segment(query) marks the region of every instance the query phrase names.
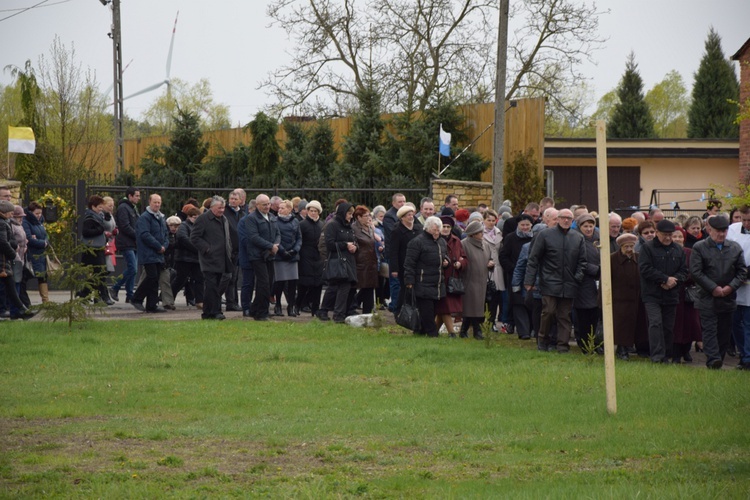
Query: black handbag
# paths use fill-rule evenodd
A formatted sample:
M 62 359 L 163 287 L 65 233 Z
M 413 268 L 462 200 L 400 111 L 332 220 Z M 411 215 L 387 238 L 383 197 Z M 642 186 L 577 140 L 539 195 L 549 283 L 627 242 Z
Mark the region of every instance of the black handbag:
M 452 272 L 447 281 L 447 293 L 451 295 L 465 295 L 465 286 L 463 280 L 458 276 L 456 274 L 455 268 L 452 268 Z
M 356 269 L 354 266 L 353 256 L 342 254 L 337 247 L 337 254 L 331 258 L 328 259 L 325 270 L 325 279 L 328 281 L 344 281 L 357 282 Z
M 486 297 L 485 299 L 487 303 L 492 301 L 497 290 L 494 282 L 492 278 L 492 271 L 488 271 L 488 278 L 486 288 Z
M 411 294 L 406 296 L 400 311 L 396 319 L 398 325 L 415 332 L 419 332 L 421 328 L 421 323 L 420 314 L 415 304 L 415 296 L 413 286 L 410 290 Z M 405 300 L 409 298 L 412 300 Z
M 685 303 L 697 303 L 700 299 L 700 287 L 696 284 L 685 287 Z

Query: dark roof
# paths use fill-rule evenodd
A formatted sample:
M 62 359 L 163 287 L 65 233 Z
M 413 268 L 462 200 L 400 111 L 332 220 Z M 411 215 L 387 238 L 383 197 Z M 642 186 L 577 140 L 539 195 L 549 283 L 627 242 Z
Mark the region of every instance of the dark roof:
M 739 60 L 742 56 L 750 47 L 750 37 L 735 54 L 730 57 L 731 60 Z
M 607 157 L 612 158 L 723 158 L 732 159 L 739 158 L 739 144 L 737 140 L 688 140 L 639 139 L 637 140 L 624 140 L 610 141 L 611 146 L 607 147 Z M 552 142 L 559 143 L 554 146 L 545 145 L 544 154 L 545 158 L 596 158 L 596 145 L 594 139 L 546 139 L 545 144 Z M 630 141 L 640 145 L 633 147 L 622 147 Z M 562 142 L 571 142 L 570 146 L 558 145 Z M 582 145 L 582 143 L 591 143 L 591 145 Z

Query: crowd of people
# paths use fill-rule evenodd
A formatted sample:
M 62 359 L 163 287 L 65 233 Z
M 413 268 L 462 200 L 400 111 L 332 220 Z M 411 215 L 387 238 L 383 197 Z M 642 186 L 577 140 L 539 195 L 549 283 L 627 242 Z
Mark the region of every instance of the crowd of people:
M 131 186 L 117 205 L 111 197 L 90 196 L 82 224 L 82 243 L 90 248 L 80 260 L 93 268 L 91 281 L 80 293 L 111 306 L 124 290 L 126 302 L 146 313 L 162 313 L 175 309 L 175 296 L 183 290 L 187 305 L 200 309 L 204 320 L 223 320 L 225 311 L 241 311 L 244 317 L 264 322 L 272 316 L 309 315 L 321 321 L 344 322 L 348 316 L 371 313 L 377 308 L 398 316 L 406 303 L 420 311 L 417 334 L 482 339 L 486 328 L 536 342 L 539 351 L 568 353 L 573 338 L 583 352 L 602 352 L 601 237 L 609 237 L 616 356 L 623 361 L 638 353 L 656 363 L 692 362 L 691 351 L 704 351 L 708 368 L 721 368 L 727 354 L 740 356 L 739 368 L 750 369 L 750 289 L 746 284 L 750 247 L 750 209 L 744 206 L 723 214 L 718 203 L 711 201 L 703 217 L 678 215 L 670 220 L 657 208 L 623 219 L 614 212 L 597 228 L 598 216 L 581 204 L 558 209 L 551 198 L 529 203 L 515 216 L 508 202 L 494 210 L 486 206 L 460 207 L 457 195 L 448 195 L 440 207 L 429 197 L 410 204 L 402 193 L 393 194 L 390 207 L 356 205 L 340 198 L 326 215 L 320 201 L 261 195 L 249 201 L 243 188 L 202 201 L 189 198 L 175 215 L 168 217 L 161 212 L 161 196 L 152 193 L 140 212 L 140 190 Z M 33 315 L 24 282 L 37 278 L 41 301 L 49 301 L 45 255 L 49 243 L 40 205 L 32 201 L 26 209 L 9 202 L 9 191 L 0 187 L 0 248 L 3 258 L 0 279 L 0 316 L 25 319 Z M 117 253 L 125 262 L 124 272 L 109 286 Z

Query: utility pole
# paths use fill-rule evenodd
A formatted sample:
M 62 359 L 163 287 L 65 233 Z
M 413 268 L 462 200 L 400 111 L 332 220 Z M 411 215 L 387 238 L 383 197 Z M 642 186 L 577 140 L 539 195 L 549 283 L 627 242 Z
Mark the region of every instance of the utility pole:
M 504 147 L 505 125 L 505 100 L 507 57 L 509 10 L 509 0 L 500 0 L 497 61 L 496 82 L 494 143 L 493 150 L 493 185 L 492 208 L 497 209 L 502 203 L 504 196 Z
M 120 12 L 120 0 L 99 0 L 105 6 L 111 1 L 112 17 L 112 22 L 111 31 L 109 35 L 113 42 L 114 96 L 114 123 L 115 137 L 114 144 L 115 148 L 114 155 L 114 174 L 116 175 L 124 171 L 124 164 L 123 110 L 122 61 L 121 38 Z

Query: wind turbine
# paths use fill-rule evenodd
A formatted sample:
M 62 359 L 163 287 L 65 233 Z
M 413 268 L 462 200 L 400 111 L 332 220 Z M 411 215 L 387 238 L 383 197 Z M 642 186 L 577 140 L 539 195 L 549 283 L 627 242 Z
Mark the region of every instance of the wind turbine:
M 167 60 L 166 65 L 166 76 L 164 80 L 154 84 L 128 96 L 123 99 L 126 100 L 155 90 L 166 84 L 168 96 L 171 96 L 171 82 L 170 77 L 172 57 L 176 28 L 179 14 L 178 10 L 177 13 L 174 24 Z

